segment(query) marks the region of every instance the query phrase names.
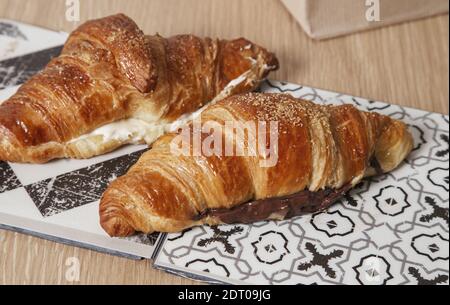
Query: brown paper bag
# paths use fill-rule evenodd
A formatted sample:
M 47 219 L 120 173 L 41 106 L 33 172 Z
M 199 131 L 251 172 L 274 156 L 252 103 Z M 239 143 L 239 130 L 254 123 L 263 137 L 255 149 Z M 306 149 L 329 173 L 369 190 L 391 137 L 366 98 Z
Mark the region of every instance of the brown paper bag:
M 298 21 L 309 36 L 316 39 L 321 39 L 333 37 L 387 25 L 448 12 L 449 8 L 449 0 L 281 0 L 287 8 Z

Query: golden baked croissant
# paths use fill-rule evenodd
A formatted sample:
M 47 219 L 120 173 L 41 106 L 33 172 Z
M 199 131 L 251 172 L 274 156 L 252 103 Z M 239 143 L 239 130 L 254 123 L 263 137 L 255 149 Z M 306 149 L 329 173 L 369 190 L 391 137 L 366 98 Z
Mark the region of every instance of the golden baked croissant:
M 323 106 L 282 94 L 266 94 L 251 93 L 229 97 L 205 109 L 200 116 L 202 127 L 208 124 L 220 127 L 218 139 L 222 139 L 221 148 L 230 147 L 235 154 L 206 153 L 203 149 L 197 154 L 194 149 L 194 136 L 201 136 L 201 143 L 209 143 L 210 136 L 216 133 L 215 129 L 196 129 L 195 121 L 188 124 L 187 153 L 179 154 L 181 131 L 167 134 L 156 141 L 151 150 L 145 153 L 127 174 L 114 181 L 105 192 L 100 203 L 100 224 L 110 236 L 126 236 L 138 231 L 149 233 L 154 231 L 171 232 L 202 224 L 247 223 L 269 219 L 284 219 L 305 213 L 323 210 L 366 176 L 387 172 L 397 167 L 412 149 L 413 139 L 405 124 L 376 113 L 361 112 L 351 105 L 333 106 Z M 249 153 L 257 147 L 251 144 L 257 137 L 267 140 L 257 148 L 277 147 L 264 154 Z M 276 134 L 269 128 L 247 128 L 244 132 L 238 129 L 247 126 L 259 126 L 259 122 L 276 122 Z M 235 132 L 225 132 L 230 122 L 237 123 Z M 277 162 L 262 166 L 261 161 L 266 161 L 275 156 Z M 237 154 L 242 148 L 247 149 L 245 154 Z M 271 138 L 274 134 L 278 136 L 277 143 Z
M 85 23 L 70 35 L 60 56 L 52 60 L 44 70 L 25 83 L 14 96 L 0 105 L 0 160 L 7 161 L 40 163 L 57 158 L 86 158 L 105 153 L 130 142 L 150 143 L 163 133 L 164 125 L 173 121 L 182 115 L 195 111 L 211 100 L 223 98 L 231 94 L 252 91 L 270 71 L 277 69 L 278 63 L 274 55 L 262 48 L 242 38 L 233 41 L 204 39 L 189 35 L 180 35 L 166 39 L 160 36 L 145 36 L 135 23 L 124 15 L 120 14 Z

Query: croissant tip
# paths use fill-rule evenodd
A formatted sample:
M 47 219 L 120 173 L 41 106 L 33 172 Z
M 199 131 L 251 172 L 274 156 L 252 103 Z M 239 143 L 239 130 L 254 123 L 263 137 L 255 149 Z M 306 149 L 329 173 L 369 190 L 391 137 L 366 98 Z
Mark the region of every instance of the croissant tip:
M 136 231 L 121 217 L 114 216 L 110 217 L 111 216 L 106 216 L 106 217 L 101 214 L 100 217 L 100 224 L 104 231 L 111 237 L 125 237 L 133 235 Z
M 275 54 L 273 53 L 268 53 L 268 61 L 267 65 L 269 66 L 271 71 L 275 71 L 279 69 L 279 61 Z
M 116 191 L 112 184 L 105 192 L 102 197 L 100 201 L 99 211 L 100 221 L 100 225 L 107 234 L 112 237 L 126 237 L 134 234 L 135 230 L 125 218 L 124 215 L 125 211 L 122 205 L 122 199 L 120 195 L 121 193 Z

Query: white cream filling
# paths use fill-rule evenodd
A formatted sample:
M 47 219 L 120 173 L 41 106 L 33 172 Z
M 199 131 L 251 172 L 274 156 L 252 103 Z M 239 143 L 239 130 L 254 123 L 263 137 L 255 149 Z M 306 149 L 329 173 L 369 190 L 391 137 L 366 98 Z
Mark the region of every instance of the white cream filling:
M 113 140 L 119 141 L 123 143 L 136 144 L 142 143 L 144 141 L 149 144 L 153 142 L 158 138 L 167 132 L 174 132 L 180 127 L 200 116 L 201 113 L 208 107 L 229 96 L 234 89 L 240 84 L 247 80 L 248 76 L 252 73 L 252 68 L 235 79 L 229 82 L 225 88 L 210 102 L 195 112 L 183 115 L 172 123 L 165 123 L 147 122 L 143 120 L 134 118 L 126 119 L 107 124 L 89 133 L 72 140 L 69 143 L 75 142 L 88 139 L 94 136 L 103 136 L 103 140 L 106 142 Z M 252 57 L 251 61 L 254 67 L 257 62 Z M 272 68 L 264 64 L 263 69 L 270 69 Z
M 97 136 L 103 136 L 103 141 L 108 142 L 114 140 L 121 142 L 133 144 L 139 144 L 143 142 L 151 143 L 163 134 L 165 130 L 164 124 L 149 123 L 139 119 L 130 118 L 130 119 L 121 120 L 102 126 L 87 134 L 72 140 L 68 143 L 71 143 Z

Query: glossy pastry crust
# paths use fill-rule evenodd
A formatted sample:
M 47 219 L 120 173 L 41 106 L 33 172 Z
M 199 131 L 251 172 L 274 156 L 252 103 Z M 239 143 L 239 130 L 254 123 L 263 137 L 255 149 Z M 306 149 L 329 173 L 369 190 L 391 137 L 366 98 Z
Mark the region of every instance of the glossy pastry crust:
M 160 138 L 126 175 L 113 182 L 105 192 L 100 204 L 100 218 L 102 226 L 110 236 L 126 236 L 138 231 L 149 233 L 155 231 L 174 232 L 198 225 L 237 222 L 249 222 L 265 219 L 284 219 L 309 210 L 307 204 L 314 204 L 316 211 L 325 208 L 334 200 L 366 177 L 377 173 L 372 164 L 377 164 L 378 172 L 388 172 L 397 167 L 411 151 L 413 144 L 412 137 L 404 123 L 376 113 L 361 112 L 351 105 L 333 106 L 322 106 L 283 94 L 265 94 L 251 93 L 230 97 L 206 109 L 202 114 L 202 122 L 213 121 L 223 126 L 226 121 L 242 122 L 253 121 L 278 122 L 278 162 L 273 167 L 260 167 L 261 156 L 207 156 L 203 153 L 199 156 L 172 154 L 171 145 L 178 134 L 168 134 Z M 248 146 L 244 138 L 234 141 L 228 135 L 224 135 L 224 141 L 233 141 L 232 147 L 242 144 Z M 265 211 L 258 216 L 258 205 Z
M 101 136 L 83 137 L 99 127 L 114 122 L 131 118 L 142 120 L 148 123 L 161 124 L 171 122 L 180 116 L 194 111 L 213 99 L 233 80 L 243 75 L 244 80 L 238 85 L 225 93 L 224 97 L 231 94 L 253 90 L 270 71 L 277 69 L 279 63 L 273 54 L 243 38 L 230 41 L 196 37 L 191 35 L 179 35 L 167 39 L 158 35 L 146 36 L 130 18 L 121 14 L 85 23 L 70 35 L 60 56 L 52 60 L 45 69 L 23 85 L 14 96 L 0 105 L 0 161 L 42 163 L 57 158 L 86 158 L 105 153 L 125 144 L 127 140 L 106 139 Z

